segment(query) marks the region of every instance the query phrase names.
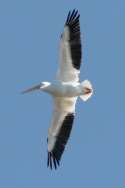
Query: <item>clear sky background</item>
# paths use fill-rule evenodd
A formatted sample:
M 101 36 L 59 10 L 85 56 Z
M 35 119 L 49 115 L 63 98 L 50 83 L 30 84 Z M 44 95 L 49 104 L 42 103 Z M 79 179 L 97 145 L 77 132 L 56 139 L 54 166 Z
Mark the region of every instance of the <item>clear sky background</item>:
M 0 188 L 7 188 L 65 188 L 69 187 L 76 188 L 124 188 L 125 186 L 125 84 L 125 4 L 125 0 L 74 0 L 70 1 L 64 0 L 61 1 L 57 0 L 52 1 L 48 0 L 1 0 L 0 3 Z M 80 19 L 82 36 L 83 50 L 83 61 L 80 78 L 81 80 L 88 79 L 92 81 L 94 88 L 94 95 L 90 101 L 84 103 L 79 99 L 76 108 L 76 116 L 70 140 L 63 155 L 60 168 L 56 171 L 47 169 L 47 145 L 46 140 L 49 126 L 50 126 L 52 107 L 52 99 L 44 93 L 37 92 L 32 94 L 21 95 L 20 91 L 35 84 L 45 81 L 54 79 L 58 63 L 59 40 L 68 11 L 77 8 L 81 15 Z

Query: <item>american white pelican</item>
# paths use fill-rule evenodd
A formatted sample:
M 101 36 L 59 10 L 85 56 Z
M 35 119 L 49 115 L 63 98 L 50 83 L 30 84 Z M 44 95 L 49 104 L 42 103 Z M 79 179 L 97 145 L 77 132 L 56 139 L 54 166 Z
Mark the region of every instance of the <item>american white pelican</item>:
M 49 129 L 47 143 L 48 141 L 48 159 L 47 163 L 48 167 L 53 168 L 54 165 L 55 170 L 60 163 L 60 160 L 63 153 L 66 145 L 69 138 L 73 123 L 75 114 L 75 106 L 78 96 L 84 101 L 91 97 L 93 91 L 91 83 L 87 80 L 80 83 L 79 81 L 79 77 L 81 61 L 81 47 L 80 30 L 80 26 L 79 19 L 80 15 L 77 10 L 74 9 L 73 11 L 68 13 L 67 19 L 65 23 L 64 30 L 61 36 L 60 51 L 60 62 L 59 67 L 57 73 L 56 80 L 50 83 L 48 82 L 42 82 L 38 85 L 24 91 L 22 92 L 25 93 L 30 92 L 36 90 L 41 90 L 48 93 L 53 97 L 54 105 L 51 126 Z

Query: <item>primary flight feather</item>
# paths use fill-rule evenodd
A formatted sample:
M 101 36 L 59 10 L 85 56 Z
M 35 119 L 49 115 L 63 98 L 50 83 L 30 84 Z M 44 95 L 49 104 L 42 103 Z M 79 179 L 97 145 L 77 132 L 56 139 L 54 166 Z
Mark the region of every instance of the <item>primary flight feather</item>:
M 75 106 L 78 96 L 84 101 L 88 100 L 91 96 L 93 92 L 92 86 L 90 82 L 86 80 L 80 83 L 79 81 L 79 77 L 82 53 L 81 48 L 80 23 L 79 21 L 80 15 L 78 10 L 74 10 L 69 12 L 64 26 L 64 30 L 61 36 L 60 49 L 60 58 L 59 67 L 56 76 L 56 80 L 49 82 L 42 82 L 39 84 L 22 92 L 23 93 L 30 92 L 36 90 L 41 90 L 50 94 L 53 98 L 54 103 L 52 120 L 51 125 L 48 131 L 48 136 L 47 140 L 48 146 L 48 155 L 47 166 L 51 168 L 55 167 L 55 169 L 60 165 L 60 161 L 63 153 L 71 132 L 75 115 Z

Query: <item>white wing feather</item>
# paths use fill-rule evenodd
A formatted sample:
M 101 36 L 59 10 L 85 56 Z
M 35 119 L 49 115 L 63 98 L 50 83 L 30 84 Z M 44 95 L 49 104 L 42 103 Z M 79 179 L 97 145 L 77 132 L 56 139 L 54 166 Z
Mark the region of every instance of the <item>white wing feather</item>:
M 69 35 L 69 31 L 68 27 L 65 26 L 63 36 L 62 34 L 60 45 L 60 61 L 59 68 L 57 72 L 57 80 L 60 80 L 66 82 L 78 82 L 79 80 L 79 75 L 80 71 L 74 68 L 72 64 L 72 61 L 70 48 L 70 44 L 68 40 Z

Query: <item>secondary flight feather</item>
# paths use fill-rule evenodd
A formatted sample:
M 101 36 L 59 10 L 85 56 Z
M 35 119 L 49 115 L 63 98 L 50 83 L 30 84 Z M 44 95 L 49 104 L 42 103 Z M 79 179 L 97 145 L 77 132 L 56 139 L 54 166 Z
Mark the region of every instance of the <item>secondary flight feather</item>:
M 84 101 L 88 100 L 91 96 L 93 92 L 92 86 L 90 81 L 86 80 L 82 82 L 79 82 L 79 77 L 81 61 L 82 53 L 81 46 L 80 23 L 79 18 L 80 20 L 80 15 L 77 10 L 74 9 L 73 11 L 69 11 L 64 27 L 64 30 L 61 36 L 60 47 L 60 58 L 59 67 L 56 76 L 56 80 L 49 82 L 42 82 L 39 84 L 22 92 L 23 93 L 31 92 L 36 90 L 40 90 L 49 93 L 53 98 L 54 104 L 52 118 L 51 125 L 48 131 L 48 136 L 47 140 L 48 146 L 48 154 L 47 165 L 51 170 L 54 166 L 55 170 L 60 165 L 60 161 L 71 133 L 72 128 L 75 115 L 75 106 L 78 96 Z

